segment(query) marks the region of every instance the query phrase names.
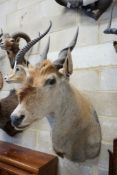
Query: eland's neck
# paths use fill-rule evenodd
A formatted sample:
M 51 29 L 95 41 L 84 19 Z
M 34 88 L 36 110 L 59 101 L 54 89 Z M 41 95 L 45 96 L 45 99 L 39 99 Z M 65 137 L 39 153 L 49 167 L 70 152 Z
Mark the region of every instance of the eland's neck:
M 75 124 L 80 122 L 80 124 L 85 123 L 85 120 L 89 120 L 91 113 L 91 106 L 87 99 L 82 95 L 80 93 L 78 90 L 69 85 L 70 86 L 64 87 L 63 91 L 63 95 L 59 104 L 54 113 L 55 115 L 55 119 L 54 124 L 61 127 L 66 127 L 68 128 Z
M 74 115 L 75 115 L 79 113 L 79 105 L 81 96 L 79 92 L 74 88 L 68 84 L 65 84 L 61 89 L 60 95 L 61 93 L 61 99 L 59 103 L 59 100 L 56 108 L 57 110 L 54 112 L 58 119 L 59 117 L 59 120 L 61 115 L 61 119 L 68 116 L 71 117 Z

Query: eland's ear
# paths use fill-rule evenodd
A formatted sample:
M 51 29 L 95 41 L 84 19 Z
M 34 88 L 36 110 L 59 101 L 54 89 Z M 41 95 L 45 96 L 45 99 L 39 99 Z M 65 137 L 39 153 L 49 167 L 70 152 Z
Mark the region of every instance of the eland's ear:
M 67 56 L 68 50 L 72 51 L 74 48 L 76 44 L 78 36 L 79 30 L 79 28 L 77 28 L 76 32 L 72 40 L 67 47 L 66 47 L 59 52 L 58 59 L 53 62 L 53 63 L 58 70 L 64 67 L 63 66 L 63 65 Z
M 67 55 L 65 61 L 63 65 L 63 74 L 67 77 L 68 77 L 72 74 L 73 70 L 73 66 L 72 57 L 70 49 L 69 49 L 67 53 Z

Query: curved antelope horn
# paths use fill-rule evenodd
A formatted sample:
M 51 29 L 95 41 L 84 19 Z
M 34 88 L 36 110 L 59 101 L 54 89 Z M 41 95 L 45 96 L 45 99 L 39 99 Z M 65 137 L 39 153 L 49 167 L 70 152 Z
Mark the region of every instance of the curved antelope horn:
M 106 30 L 104 30 L 104 33 L 107 34 L 117 34 L 117 29 L 115 28 L 111 28 L 112 20 L 114 7 L 115 6 L 115 2 L 114 1 L 112 7 L 111 11 L 110 20 Z
M 41 60 L 47 59 L 47 55 L 49 50 L 50 42 L 50 38 L 49 36 L 48 41 L 43 51 L 40 56 L 41 56 Z
M 18 38 L 24 38 L 22 39 L 26 40 L 27 43 L 31 41 L 30 37 L 25 33 L 21 32 L 18 32 L 14 33 L 10 36 L 12 37 L 16 40 Z
M 57 69 L 58 69 L 62 68 L 64 63 L 69 49 L 70 49 L 71 52 L 74 48 L 76 44 L 78 36 L 79 30 L 79 28 L 77 28 L 75 35 L 73 39 L 69 45 L 67 47 L 60 51 L 59 56 L 58 54 L 58 59 L 53 62 L 53 63 Z
M 48 33 L 51 28 L 52 24 L 51 20 L 50 23 L 50 24 L 48 28 L 43 34 L 39 35 L 39 37 L 31 41 L 25 46 L 20 50 L 19 51 L 16 56 L 15 59 L 15 67 L 16 65 L 19 61 L 20 63 L 26 53 L 27 52 L 28 52 L 30 48 L 40 40 Z

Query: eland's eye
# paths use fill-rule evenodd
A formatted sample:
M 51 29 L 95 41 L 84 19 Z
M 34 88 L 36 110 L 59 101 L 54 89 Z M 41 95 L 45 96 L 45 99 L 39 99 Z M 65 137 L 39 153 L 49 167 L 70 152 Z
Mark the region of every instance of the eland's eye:
M 17 66 L 16 71 L 17 72 L 20 70 Z
M 56 83 L 56 79 L 54 78 L 50 78 L 46 80 L 44 85 L 54 85 Z

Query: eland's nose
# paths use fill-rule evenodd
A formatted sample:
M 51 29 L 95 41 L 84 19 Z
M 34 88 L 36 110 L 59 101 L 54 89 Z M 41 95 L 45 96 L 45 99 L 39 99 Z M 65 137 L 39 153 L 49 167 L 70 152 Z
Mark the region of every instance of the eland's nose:
M 11 117 L 11 121 L 12 125 L 17 127 L 18 126 L 20 125 L 25 116 L 23 115 L 19 116 L 13 115 Z

